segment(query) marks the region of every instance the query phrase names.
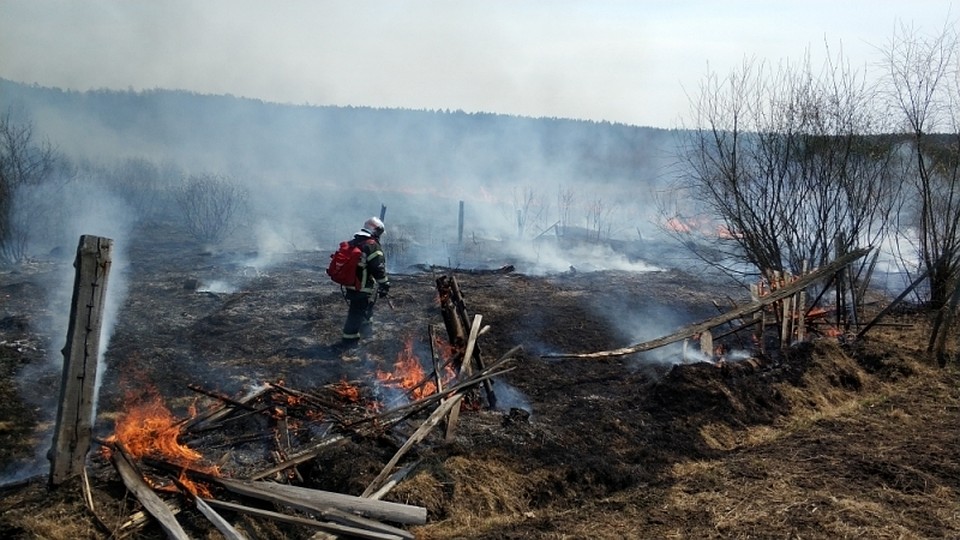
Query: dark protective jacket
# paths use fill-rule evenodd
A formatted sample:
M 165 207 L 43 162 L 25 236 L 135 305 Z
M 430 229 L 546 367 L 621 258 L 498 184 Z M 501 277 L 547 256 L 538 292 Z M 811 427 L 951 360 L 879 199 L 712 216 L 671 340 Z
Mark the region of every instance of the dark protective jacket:
M 385 257 L 378 239 L 366 231 L 362 230 L 356 233 L 350 243 L 360 247 L 362 255 L 357 267 L 357 276 L 361 285 L 360 292 L 374 293 L 380 285 L 389 284 L 387 273 Z

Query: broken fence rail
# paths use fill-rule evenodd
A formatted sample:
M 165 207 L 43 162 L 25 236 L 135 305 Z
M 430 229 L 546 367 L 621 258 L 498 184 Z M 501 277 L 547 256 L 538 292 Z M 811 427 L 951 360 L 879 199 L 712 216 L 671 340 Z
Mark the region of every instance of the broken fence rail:
M 798 292 L 819 279 L 832 275 L 869 253 L 873 249 L 868 247 L 852 251 L 838 258 L 824 266 L 802 277 L 791 284 L 776 290 L 756 301 L 718 316 L 683 328 L 669 335 L 628 347 L 618 349 L 588 353 L 560 353 L 544 354 L 541 358 L 569 358 L 592 359 L 616 357 L 651 350 L 670 344 L 757 311 L 767 305 L 784 299 Z

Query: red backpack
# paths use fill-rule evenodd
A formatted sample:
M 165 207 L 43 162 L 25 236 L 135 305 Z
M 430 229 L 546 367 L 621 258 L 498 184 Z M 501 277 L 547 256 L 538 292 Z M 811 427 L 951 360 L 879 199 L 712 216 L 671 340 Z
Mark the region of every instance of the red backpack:
M 341 285 L 354 288 L 356 290 L 360 290 L 362 286 L 357 275 L 357 268 L 363 254 L 359 244 L 355 245 L 348 241 L 344 241 L 340 243 L 338 250 L 330 255 L 331 260 L 326 271 L 333 281 Z

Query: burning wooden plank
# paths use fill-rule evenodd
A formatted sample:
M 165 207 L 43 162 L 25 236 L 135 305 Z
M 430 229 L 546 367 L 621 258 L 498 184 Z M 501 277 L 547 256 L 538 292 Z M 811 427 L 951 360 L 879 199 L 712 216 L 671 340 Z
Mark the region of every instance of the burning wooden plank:
M 507 373 L 513 369 L 504 367 L 522 347 L 516 346 L 495 362 L 479 373 L 468 379 L 446 388 L 442 392 L 438 392 L 406 405 L 378 413 L 353 422 L 345 427 L 354 428 L 361 423 L 376 423 L 382 426 L 389 426 L 406 419 L 421 412 L 434 403 L 469 388 L 473 387 L 497 376 Z

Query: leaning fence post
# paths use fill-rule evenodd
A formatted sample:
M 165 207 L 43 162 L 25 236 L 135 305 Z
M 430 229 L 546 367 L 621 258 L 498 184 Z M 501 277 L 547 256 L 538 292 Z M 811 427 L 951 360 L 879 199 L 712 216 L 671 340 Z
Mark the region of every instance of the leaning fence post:
M 63 371 L 56 423 L 49 458 L 51 462 L 50 484 L 55 486 L 82 472 L 91 441 L 100 335 L 108 274 L 110 269 L 113 240 L 84 234 L 80 239 L 75 264 L 76 272 L 67 333 L 67 341 L 62 351 L 64 358 Z

